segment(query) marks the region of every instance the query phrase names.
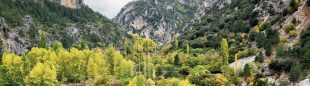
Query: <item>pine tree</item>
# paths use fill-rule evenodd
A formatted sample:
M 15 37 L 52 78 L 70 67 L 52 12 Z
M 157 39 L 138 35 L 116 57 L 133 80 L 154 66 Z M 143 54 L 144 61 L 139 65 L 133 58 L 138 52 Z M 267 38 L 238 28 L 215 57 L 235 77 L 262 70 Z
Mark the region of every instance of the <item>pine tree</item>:
M 264 60 L 264 56 L 262 52 L 261 51 L 257 57 L 256 55 L 255 62 L 260 62 L 261 64 Z
M 253 69 L 253 68 L 252 64 L 247 63 L 244 68 L 243 70 L 243 74 L 246 78 L 252 75 Z
M 266 41 L 268 42 L 266 43 L 264 49 L 267 51 L 265 52 L 267 56 L 271 56 L 272 54 L 272 45 L 270 41 Z
M 301 70 L 299 66 L 296 64 L 292 65 L 292 66 L 290 70 L 290 75 L 289 79 L 293 82 L 294 82 L 298 81 L 301 74 Z

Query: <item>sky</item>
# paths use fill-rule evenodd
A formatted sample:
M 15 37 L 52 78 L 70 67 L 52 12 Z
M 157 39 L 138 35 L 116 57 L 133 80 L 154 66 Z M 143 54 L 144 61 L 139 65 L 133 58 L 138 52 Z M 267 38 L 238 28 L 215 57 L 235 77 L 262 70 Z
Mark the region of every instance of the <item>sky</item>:
M 95 11 L 96 11 L 102 14 L 111 19 L 114 18 L 121 9 L 123 7 L 129 2 L 133 0 L 84 0 L 84 3 L 87 5 Z

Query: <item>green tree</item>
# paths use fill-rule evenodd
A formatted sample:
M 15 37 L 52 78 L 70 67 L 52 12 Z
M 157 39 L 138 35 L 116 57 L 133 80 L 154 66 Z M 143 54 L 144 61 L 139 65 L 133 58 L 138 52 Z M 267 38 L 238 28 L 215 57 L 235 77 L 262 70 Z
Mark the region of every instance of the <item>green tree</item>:
M 301 49 L 301 54 L 303 58 L 302 59 L 309 61 L 310 59 L 310 41 L 307 41 Z
M 266 37 L 264 33 L 262 33 L 258 32 L 260 33 L 255 33 L 255 42 L 256 42 L 258 47 L 264 47 L 266 41 Z
M 189 76 L 188 76 L 190 81 L 194 84 L 198 85 L 202 85 L 203 84 L 202 80 L 206 77 L 203 77 L 210 73 L 206 68 L 205 66 L 198 65 L 196 66 L 192 69 L 189 70 Z
M 60 52 L 63 48 L 62 44 L 58 41 L 54 42 L 54 44 L 52 46 L 53 50 L 56 52 Z
M 267 25 L 266 30 L 266 38 L 270 40 L 272 44 L 278 44 L 280 40 L 279 38 L 279 34 L 278 31 L 274 30 L 271 25 Z
M 295 65 L 292 65 L 290 71 L 290 75 L 289 79 L 293 82 L 297 82 L 298 81 L 301 74 L 301 70 L 299 66 L 297 64 L 293 64 Z
M 47 44 L 47 38 L 45 34 L 43 34 L 41 35 L 40 46 L 42 48 L 47 48 L 48 47 Z
M 286 55 L 286 53 L 284 52 L 286 52 L 283 46 L 285 45 L 281 44 L 278 44 L 276 48 L 276 53 L 277 57 L 282 57 Z
M 262 52 L 261 52 L 256 56 L 255 61 L 256 62 L 260 62 L 261 64 L 264 60 L 264 56 Z
M 39 33 L 38 34 L 38 29 L 32 24 L 31 23 L 29 30 L 28 35 L 29 33 L 30 38 L 35 39 Z
M 267 56 L 271 56 L 272 54 L 272 45 L 270 41 L 266 41 L 268 42 L 266 43 L 264 49 L 266 50 L 265 53 Z
M 228 66 L 229 64 L 229 60 L 228 62 L 229 58 L 229 55 L 228 44 L 226 39 L 222 39 L 221 46 L 221 50 L 222 62 L 223 66 Z
M 243 70 L 243 74 L 246 78 L 252 75 L 253 71 L 254 73 L 253 65 L 249 63 L 247 63 L 244 68 Z

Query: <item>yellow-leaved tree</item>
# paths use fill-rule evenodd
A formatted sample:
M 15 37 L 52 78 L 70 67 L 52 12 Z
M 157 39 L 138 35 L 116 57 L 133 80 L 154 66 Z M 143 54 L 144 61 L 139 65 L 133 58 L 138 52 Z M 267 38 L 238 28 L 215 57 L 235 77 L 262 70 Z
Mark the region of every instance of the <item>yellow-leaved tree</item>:
M 27 61 L 31 69 L 37 64 L 35 63 L 41 62 L 39 63 L 44 63 L 55 64 L 55 58 L 57 58 L 57 54 L 52 50 L 48 50 L 44 48 L 32 48 L 30 52 L 26 55 Z
M 151 79 L 146 79 L 146 77 L 142 75 L 137 75 L 139 76 L 135 76 L 129 83 L 128 86 L 155 86 L 155 84 L 153 80 Z
M 96 49 L 94 52 L 94 54 L 90 56 L 87 67 L 87 71 L 89 78 L 93 78 L 94 79 L 92 84 L 95 85 L 103 85 L 107 83 L 106 81 L 108 81 L 107 76 L 109 73 L 107 64 L 104 58 L 104 55 L 101 49 Z
M 118 61 L 122 62 L 118 65 L 120 66 L 114 66 L 114 75 L 119 78 L 122 82 L 127 83 L 128 83 L 128 82 L 134 75 L 134 71 L 135 63 L 132 61 L 123 59 Z
M 1 84 L 0 85 L 15 86 L 23 85 L 23 76 L 24 78 L 23 63 L 21 57 L 18 56 L 12 53 L 4 53 L 2 58 L 2 62 L 1 69 L 3 69 L 3 72 L 4 74 L 1 73 L 0 82 Z
M 35 66 L 30 72 L 28 76 L 27 76 L 25 80 L 26 80 L 26 85 L 33 86 L 56 86 L 58 83 L 57 78 L 56 67 L 53 65 L 46 63 L 43 64 L 43 63 L 38 62 Z
M 155 71 L 156 67 L 155 66 L 152 62 L 152 58 L 149 54 L 146 58 L 145 56 L 145 60 L 146 60 L 144 65 L 143 72 L 143 73 L 146 77 L 147 78 L 155 79 L 156 78 Z
M 179 86 L 191 86 L 191 85 L 189 81 L 190 80 L 184 79 L 186 80 L 181 80 L 178 85 Z
M 178 78 L 170 78 L 166 79 L 162 79 L 158 81 L 157 80 L 157 85 L 160 86 L 191 86 L 191 85 L 189 81 L 190 80 L 184 79 L 186 80 L 181 80 Z

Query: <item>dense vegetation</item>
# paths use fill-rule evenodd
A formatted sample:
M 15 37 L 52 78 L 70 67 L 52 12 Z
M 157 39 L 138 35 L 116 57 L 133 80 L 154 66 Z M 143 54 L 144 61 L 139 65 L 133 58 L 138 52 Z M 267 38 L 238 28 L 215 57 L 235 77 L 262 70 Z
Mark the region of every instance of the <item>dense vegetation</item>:
M 62 42 L 65 48 L 69 48 L 73 46 L 79 45 L 83 42 L 76 40 L 83 39 L 84 43 L 91 48 L 97 47 L 106 46 L 111 43 L 118 44 L 121 39 L 125 36 L 125 32 L 122 31 L 118 25 L 114 23 L 110 20 L 104 16 L 94 11 L 85 5 L 77 9 L 68 8 L 56 3 L 49 0 L 0 0 L 0 17 L 4 17 L 6 21 L 12 28 L 24 25 L 26 23 L 22 20 L 26 17 L 30 17 L 33 21 L 30 21 L 31 27 L 30 25 L 29 31 L 20 30 L 20 36 L 24 37 L 24 36 L 28 37 L 33 40 L 33 39 L 40 39 L 44 34 L 46 37 L 46 39 L 55 40 Z M 68 27 L 77 27 L 79 35 L 78 37 L 83 37 L 81 38 L 73 37 L 73 35 L 69 33 Z M 35 45 L 39 45 L 38 42 L 31 42 L 35 47 L 40 47 Z M 37 40 L 35 41 L 41 41 Z
M 83 23 L 88 22 L 95 22 L 110 23 L 107 18 L 98 13 L 93 12 L 91 9 L 86 6 L 84 6 L 79 9 L 73 9 L 65 7 L 59 4 L 55 4 L 55 3 L 48 0 L 37 1 L 31 0 L 1 0 L 0 7 L 1 13 L 0 11 L 0 16 L 5 17 L 10 24 L 20 24 L 22 19 L 25 15 L 29 15 L 33 17 L 36 23 L 40 23 L 47 26 L 51 27 L 56 26 L 64 26 L 70 23 L 74 23 L 79 22 Z
M 29 36 L 34 39 L 38 38 L 39 40 L 37 47 L 33 47 L 29 52 L 19 55 L 12 53 L 0 51 L 1 58 L 0 71 L 0 86 L 18 86 L 22 85 L 47 86 L 56 86 L 70 84 L 116 86 L 122 86 L 126 85 L 133 86 L 189 86 L 193 85 L 204 86 L 239 86 L 243 84 L 250 86 L 267 86 L 274 85 L 274 83 L 269 83 L 265 77 L 270 75 L 264 73 L 264 68 L 267 63 L 274 77 L 283 72 L 288 72 L 290 82 L 297 82 L 304 78 L 309 74 L 310 60 L 310 29 L 306 29 L 300 36 L 299 44 L 290 48 L 285 47 L 283 39 L 278 32 L 272 27 L 273 23 L 263 23 L 256 19 L 258 13 L 252 12 L 256 5 L 261 0 L 234 0 L 232 4 L 220 9 L 212 9 L 203 17 L 201 22 L 194 25 L 194 28 L 185 32 L 181 37 L 173 39 L 171 43 L 159 46 L 152 40 L 147 38 L 143 38 L 135 34 L 130 35 L 127 39 L 121 40 L 110 37 L 110 39 L 121 41 L 123 48 L 121 48 L 117 45 L 106 45 L 109 47 L 103 47 L 103 39 L 99 36 L 107 33 L 106 28 L 110 30 L 118 27 L 110 22 L 104 17 L 91 11 L 88 7 L 84 6 L 80 9 L 70 9 L 45 0 L 43 5 L 37 4 L 41 2 L 33 2 L 26 0 L 22 1 L 2 0 L 0 4 L 0 9 L 5 11 L 0 12 L 0 16 L 8 19 L 9 23 L 19 25 L 17 20 L 21 20 L 22 16 L 27 14 L 33 16 L 36 23 L 45 26 L 45 31 L 50 32 L 46 28 L 50 28 L 55 31 L 60 28 L 55 28 L 55 24 L 61 28 L 65 27 L 69 23 L 85 23 L 89 22 L 96 23 L 100 22 L 103 26 L 98 33 L 87 33 L 83 38 L 82 42 L 74 44 L 75 39 L 67 33 L 63 33 L 60 40 L 55 42 L 50 47 L 47 43 L 47 38 L 53 34 L 39 34 L 37 26 L 31 26 Z M 238 59 L 255 56 L 255 62 L 245 64 L 244 67 L 230 66 L 239 64 Z M 285 32 L 293 34 L 296 29 L 296 22 L 292 21 L 285 25 Z M 177 10 L 183 13 L 188 11 L 186 7 L 177 4 Z M 292 2 L 291 6 L 294 10 L 297 2 Z M 282 81 L 281 85 L 287 85 L 289 82 Z M 26 8 L 30 5 L 38 10 Z M 13 14 L 8 14 L 15 11 L 21 13 Z M 2 44 L 0 44 L 0 50 L 2 50 Z M 141 6 L 144 5 L 141 1 Z M 18 16 L 13 17 L 9 15 Z

